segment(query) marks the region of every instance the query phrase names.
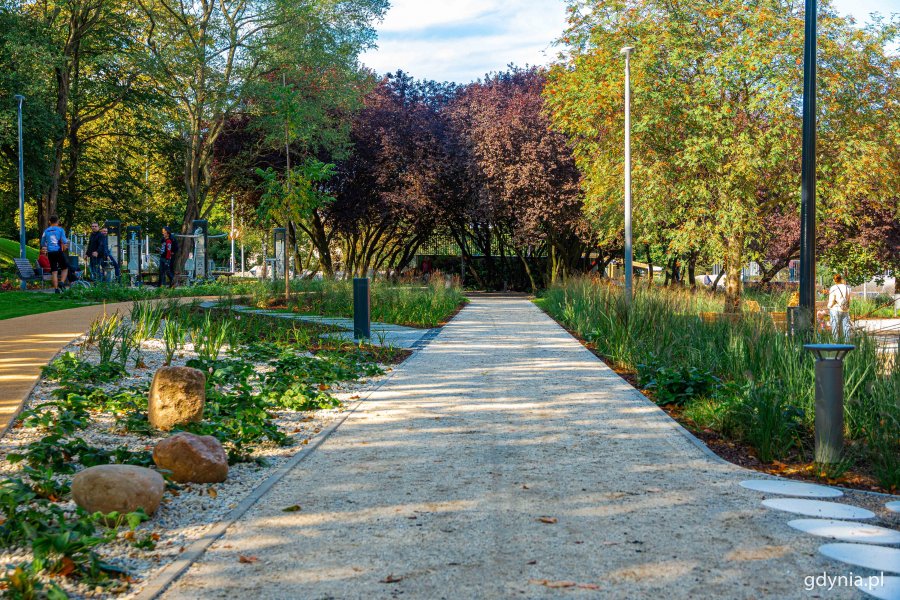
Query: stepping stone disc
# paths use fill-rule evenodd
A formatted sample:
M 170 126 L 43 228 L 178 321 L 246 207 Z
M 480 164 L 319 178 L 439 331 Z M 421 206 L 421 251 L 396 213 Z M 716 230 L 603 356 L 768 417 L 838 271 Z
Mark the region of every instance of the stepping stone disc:
M 889 502 L 885 505 L 888 510 L 894 512 L 900 513 L 900 501 L 891 501 L 893 502 Z
M 842 491 L 822 485 L 791 481 L 767 480 L 749 480 L 743 481 L 739 484 L 745 488 L 765 493 L 776 494 L 788 496 L 794 496 L 816 498 L 834 498 L 842 496 Z
M 795 529 L 817 536 L 833 538 L 841 541 L 877 544 L 900 544 L 900 531 L 868 524 L 828 519 L 796 519 L 788 522 L 788 525 Z
M 871 587 L 866 583 L 859 583 L 856 587 L 863 592 L 873 597 L 883 600 L 900 600 L 900 577 L 889 576 L 885 576 L 882 582 Z
M 900 549 L 874 545 L 843 543 L 822 544 L 819 548 L 819 552 L 828 557 L 848 564 L 870 569 L 877 572 L 887 572 L 900 573 Z
M 872 518 L 876 515 L 868 510 L 849 505 L 817 500 L 794 498 L 774 498 L 761 501 L 763 505 L 770 508 L 807 516 L 831 519 L 848 519 L 855 520 Z

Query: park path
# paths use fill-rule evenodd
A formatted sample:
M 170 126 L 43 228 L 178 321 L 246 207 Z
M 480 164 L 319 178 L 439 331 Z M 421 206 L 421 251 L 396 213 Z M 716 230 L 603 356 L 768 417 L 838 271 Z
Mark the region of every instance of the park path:
M 408 360 L 314 452 L 283 479 L 234 525 L 164 594 L 164 598 L 398 598 L 411 599 L 604 597 L 608 598 L 810 598 L 803 577 L 845 568 L 816 555 L 818 541 L 788 528 L 788 515 L 760 507 L 761 494 L 738 487 L 748 472 L 713 459 L 681 433 L 672 421 L 524 298 L 475 298 L 431 343 Z M 827 592 L 827 598 L 859 597 L 847 589 Z
M 127 311 L 130 307 L 131 302 L 104 305 L 100 304 L 0 320 L 0 435 L 5 431 L 10 421 L 15 417 L 37 381 L 42 368 L 63 348 L 88 330 L 91 322 L 105 312 Z

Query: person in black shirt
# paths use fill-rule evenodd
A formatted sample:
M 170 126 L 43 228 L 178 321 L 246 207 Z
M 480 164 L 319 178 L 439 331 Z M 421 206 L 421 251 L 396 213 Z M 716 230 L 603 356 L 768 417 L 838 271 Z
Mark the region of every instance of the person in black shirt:
M 90 267 L 91 279 L 95 281 L 100 281 L 100 276 L 102 256 L 101 254 L 102 236 L 98 223 L 94 222 L 90 225 L 91 231 L 87 247 L 86 254 Z
M 171 229 L 167 226 L 162 229 L 163 238 L 160 250 L 160 258 L 159 262 L 160 268 L 159 287 L 165 285 L 166 276 L 168 276 L 170 283 L 170 287 L 175 287 L 174 269 L 174 265 L 176 254 L 178 250 L 177 242 L 172 234 Z

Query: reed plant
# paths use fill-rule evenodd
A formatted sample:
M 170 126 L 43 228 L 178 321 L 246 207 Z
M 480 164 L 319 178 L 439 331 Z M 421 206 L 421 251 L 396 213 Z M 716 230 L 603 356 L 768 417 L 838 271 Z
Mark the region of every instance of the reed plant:
M 167 366 L 171 364 L 177 351 L 183 347 L 186 333 L 186 329 L 183 320 L 177 317 L 167 318 L 163 326 L 163 338 L 165 359 L 164 364 Z
M 118 313 L 105 314 L 98 317 L 91 323 L 88 331 L 88 335 L 84 347 L 96 347 L 99 354 L 99 360 L 101 364 L 111 363 L 116 352 L 118 333 L 122 323 L 122 316 Z
M 214 363 L 219 357 L 228 337 L 232 321 L 228 319 L 217 318 L 211 313 L 207 313 L 191 330 L 191 339 L 199 359 L 208 364 Z

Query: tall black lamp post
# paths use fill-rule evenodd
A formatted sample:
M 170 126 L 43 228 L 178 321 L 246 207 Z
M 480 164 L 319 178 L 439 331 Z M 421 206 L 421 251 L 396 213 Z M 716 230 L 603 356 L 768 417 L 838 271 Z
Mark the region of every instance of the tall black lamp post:
M 817 4 L 816 0 L 806 0 L 805 7 L 804 91 L 803 96 L 801 187 L 800 256 L 800 307 L 803 321 L 808 328 L 812 325 L 816 299 L 815 266 L 816 187 L 816 56 Z
M 20 245 L 20 258 L 24 259 L 27 258 L 26 249 L 26 237 L 24 207 L 24 167 L 23 144 L 23 103 L 25 98 L 21 93 L 14 96 L 18 106 L 17 111 L 18 139 L 18 175 L 19 197 Z M 26 282 L 23 280 L 20 285 L 23 290 L 26 288 Z

